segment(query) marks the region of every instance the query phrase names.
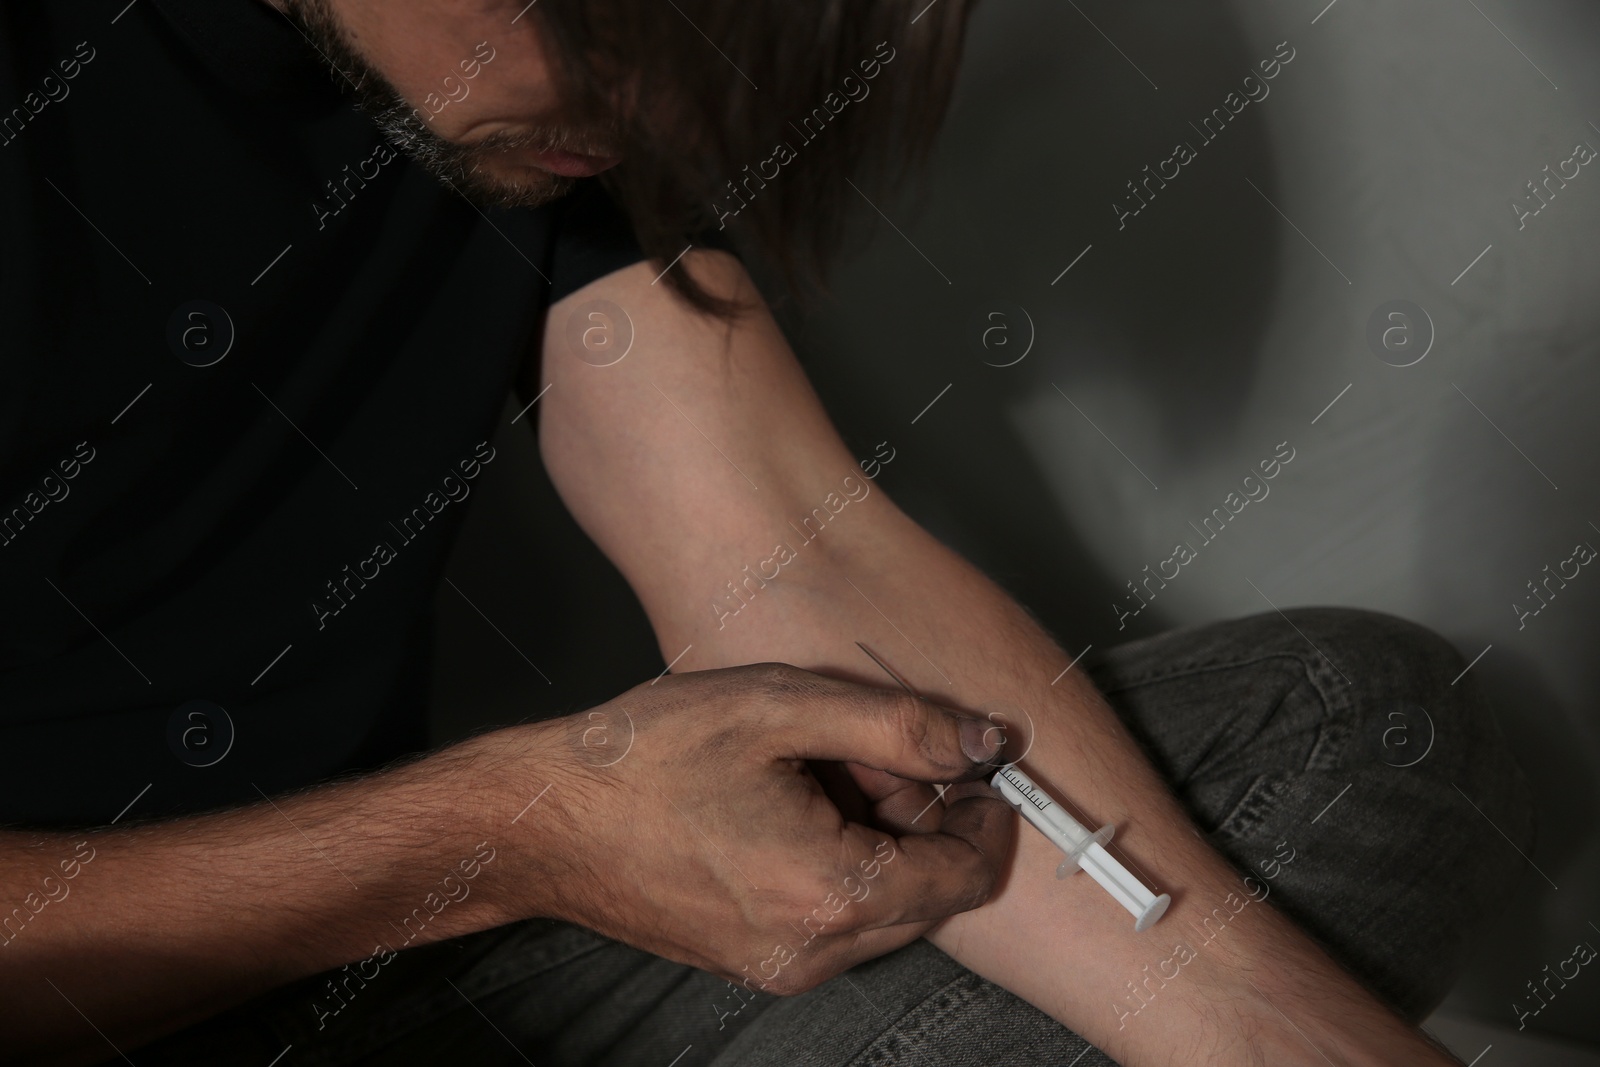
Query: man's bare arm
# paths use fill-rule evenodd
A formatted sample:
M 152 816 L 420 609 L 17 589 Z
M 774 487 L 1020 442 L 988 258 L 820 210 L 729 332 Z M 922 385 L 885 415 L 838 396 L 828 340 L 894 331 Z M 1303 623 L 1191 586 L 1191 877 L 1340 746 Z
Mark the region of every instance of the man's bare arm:
M 307 1019 L 332 1014 L 390 958 L 387 950 L 433 941 L 503 922 L 504 895 L 483 890 L 502 884 L 501 870 L 518 864 L 497 811 L 492 831 L 482 799 L 484 767 L 471 743 L 390 772 L 222 813 L 148 825 L 70 834 L 0 832 L 0 991 L 0 1030 L 5 1062 L 94 1062 L 219 1011 L 275 986 L 339 965 L 371 960 L 343 989 L 323 990 L 306 1004 Z
M 781 660 L 820 672 L 883 685 L 883 677 L 855 646 L 857 639 L 885 654 L 921 693 L 957 708 L 1002 703 L 1028 709 L 1037 728 L 1025 766 L 1099 820 L 1117 823 L 1121 851 L 1175 892 L 1167 923 L 1197 922 L 1245 891 L 1241 880 L 1206 842 L 1113 712 L 1079 670 L 1055 680 L 1071 659 L 1000 589 L 906 518 L 862 473 L 828 421 L 778 329 L 763 308 L 730 327 L 687 311 L 639 264 L 593 283 L 551 308 L 539 385 L 550 384 L 539 426 L 542 455 L 563 500 L 638 592 L 666 656 L 679 672 L 760 660 Z M 1022 832 L 1001 890 L 986 906 L 946 921 L 931 938 L 967 966 L 1037 1005 L 1130 1067 L 1184 1063 L 1454 1063 L 1372 997 L 1294 925 L 1270 907 L 1246 907 L 1233 922 L 1226 947 L 1184 967 L 1185 977 L 1125 1027 L 1108 1006 L 1128 980 L 1141 976 L 1162 934 L 1133 932 L 1130 918 L 1089 879 L 1054 880 L 1059 854 L 1039 833 Z M 718 292 L 754 294 L 742 267 L 724 253 L 695 251 L 680 260 Z M 905 823 L 935 795 L 925 786 L 896 788 L 882 777 L 858 773 L 888 819 Z M 635 337 L 627 357 L 607 367 L 614 314 L 592 312 L 601 298 L 626 310 Z M 569 328 L 576 316 L 591 332 Z
M 857 759 L 896 781 L 953 782 L 981 776 L 994 749 L 981 720 L 905 696 L 768 664 L 694 673 L 638 685 L 593 710 L 493 731 L 388 771 L 223 813 L 84 834 L 0 833 L 0 901 L 16 906 L 0 916 L 0 1062 L 84 1063 L 134 1047 L 292 980 L 346 965 L 305 997 L 305 1018 L 332 1027 L 349 997 L 385 998 L 382 968 L 404 948 L 532 917 L 560 918 L 741 983 L 795 993 L 920 936 L 937 922 L 988 898 L 1014 835 L 1008 808 L 990 796 L 953 803 L 937 832 L 908 840 L 840 817 L 805 761 Z M 800 958 L 764 967 L 795 917 L 876 877 L 887 862 L 896 874 L 853 899 L 847 921 L 829 925 Z M 759 886 L 725 861 L 732 852 L 762 874 Z

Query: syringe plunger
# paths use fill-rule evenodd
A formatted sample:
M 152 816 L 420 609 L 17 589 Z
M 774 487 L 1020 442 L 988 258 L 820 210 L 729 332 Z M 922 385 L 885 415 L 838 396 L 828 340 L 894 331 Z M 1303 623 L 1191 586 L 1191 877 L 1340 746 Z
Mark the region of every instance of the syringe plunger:
M 1169 894 L 1155 894 L 1103 847 L 1111 838 L 1114 828 L 1109 824 L 1092 833 L 1066 812 L 1035 783 L 1014 765 L 1007 765 L 994 775 L 990 782 L 1020 814 L 1055 843 L 1066 855 L 1057 872 L 1057 878 L 1063 878 L 1081 867 L 1136 919 L 1135 931 L 1144 931 L 1162 916 L 1170 903 Z

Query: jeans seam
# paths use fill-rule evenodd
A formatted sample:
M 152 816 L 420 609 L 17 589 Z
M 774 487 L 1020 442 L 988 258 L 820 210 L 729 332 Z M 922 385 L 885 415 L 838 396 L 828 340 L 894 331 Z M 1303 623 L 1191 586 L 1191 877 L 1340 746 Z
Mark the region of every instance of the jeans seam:
M 1254 655 L 1243 659 L 1229 658 L 1187 662 L 1159 673 L 1147 674 L 1123 684 L 1111 686 L 1099 686 L 1100 692 L 1105 695 L 1140 688 L 1151 684 L 1169 681 L 1197 674 L 1248 667 L 1275 659 L 1286 659 L 1305 667 L 1306 659 L 1297 653 L 1286 651 L 1276 651 Z M 1092 679 L 1095 672 L 1110 667 L 1109 662 L 1103 661 L 1089 672 Z
M 1105 695 L 1221 670 L 1246 669 L 1275 660 L 1286 660 L 1299 667 L 1299 673 L 1316 697 L 1319 716 L 1317 736 L 1300 770 L 1289 776 L 1260 775 L 1253 779 L 1233 807 L 1219 821 L 1213 835 L 1220 837 L 1242 837 L 1267 817 L 1288 790 L 1289 782 L 1305 774 L 1334 770 L 1345 762 L 1353 729 L 1348 717 L 1352 711 L 1348 683 L 1341 685 L 1334 680 L 1338 669 L 1313 645 L 1311 654 L 1282 650 L 1233 658 L 1224 653 L 1204 660 L 1192 660 L 1120 685 L 1100 688 Z

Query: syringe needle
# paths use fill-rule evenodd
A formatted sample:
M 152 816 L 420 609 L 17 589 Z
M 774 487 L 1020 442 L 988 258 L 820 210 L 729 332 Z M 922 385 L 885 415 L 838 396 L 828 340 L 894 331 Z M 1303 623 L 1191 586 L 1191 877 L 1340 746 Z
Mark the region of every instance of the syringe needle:
M 909 694 L 920 699 L 920 695 L 899 675 L 867 647 L 864 643 L 857 641 L 856 645 L 902 688 Z

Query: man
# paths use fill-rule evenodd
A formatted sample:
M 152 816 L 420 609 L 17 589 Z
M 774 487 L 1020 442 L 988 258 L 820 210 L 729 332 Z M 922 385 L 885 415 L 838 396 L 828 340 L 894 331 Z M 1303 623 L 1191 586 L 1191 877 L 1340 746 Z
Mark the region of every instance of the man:
M 1413 1025 L 1447 989 L 1465 933 L 1494 907 L 1516 870 L 1495 833 L 1452 818 L 1462 788 L 1519 841 L 1529 834 L 1526 792 L 1456 651 L 1415 626 L 1362 612 L 1306 611 L 1169 634 L 1103 656 L 1076 666 L 1011 599 L 901 514 L 837 437 L 727 240 L 733 231 L 798 281 L 835 240 L 845 177 L 893 177 L 932 137 L 959 51 L 964 5 L 880 3 L 849 12 L 783 5 L 467 0 L 122 0 L 0 15 L 4 127 L 5 477 L 4 791 L 0 862 L 4 1050 L 16 1062 L 588 1063 L 1450 1063 Z M 674 672 L 584 713 L 496 730 L 426 756 L 421 703 L 428 600 L 505 394 L 516 387 L 562 501 L 634 587 Z M 979 781 L 1012 760 L 1118 833 L 1117 854 L 1174 903 L 1144 934 L 1090 879 L 1051 879 L 1061 855 Z M 1424 701 L 1440 724 L 1436 752 L 1402 774 L 1367 749 L 1393 700 Z M 855 642 L 878 651 L 925 701 L 892 689 Z M 1337 819 L 1312 817 L 1346 783 Z

